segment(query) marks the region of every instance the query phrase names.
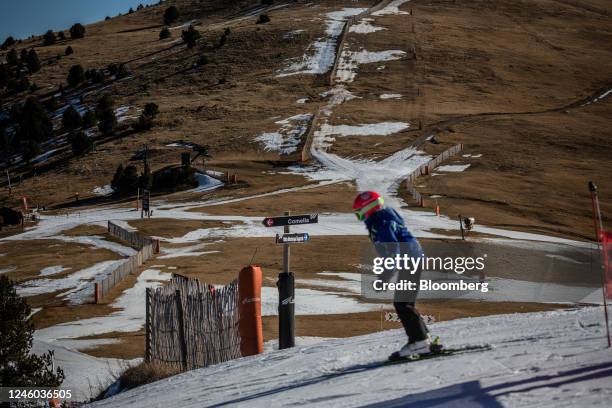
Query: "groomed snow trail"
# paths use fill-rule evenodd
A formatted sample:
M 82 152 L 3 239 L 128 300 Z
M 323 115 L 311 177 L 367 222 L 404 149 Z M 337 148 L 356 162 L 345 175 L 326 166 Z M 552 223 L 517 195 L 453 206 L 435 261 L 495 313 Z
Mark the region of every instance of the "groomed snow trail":
M 403 344 L 406 336 L 399 330 L 381 332 L 364 336 L 331 340 L 236 360 L 193 371 L 134 389 L 91 405 L 95 407 L 129 406 L 134 407 L 278 407 L 282 406 L 345 407 L 421 407 L 425 406 L 498 407 L 532 406 L 545 407 L 606 406 L 612 398 L 612 390 L 609 386 L 612 374 L 612 351 L 606 348 L 601 308 L 585 308 L 573 310 L 460 319 L 431 325 L 432 333 L 440 336 L 448 347 L 470 344 L 492 344 L 492 350 L 382 367 L 376 365 Z

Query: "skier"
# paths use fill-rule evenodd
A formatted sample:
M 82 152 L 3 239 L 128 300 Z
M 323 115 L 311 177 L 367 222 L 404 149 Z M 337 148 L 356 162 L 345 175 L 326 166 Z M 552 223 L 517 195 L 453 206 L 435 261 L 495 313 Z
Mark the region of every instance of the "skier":
M 381 195 L 373 191 L 367 191 L 358 194 L 353 203 L 353 209 L 358 219 L 364 222 L 371 240 L 374 244 L 379 256 L 393 257 L 403 251 L 413 258 L 423 256 L 423 251 L 418 241 L 407 229 L 401 216 L 392 208 L 384 207 L 384 200 Z M 432 352 L 432 343 L 425 324 L 415 305 L 417 290 L 407 294 L 396 291 L 394 295 L 394 307 L 408 337 L 408 341 L 394 356 L 403 358 Z M 410 276 L 400 276 L 399 279 L 406 279 L 417 283 L 417 289 L 421 271 L 420 269 Z M 388 270 L 383 273 L 383 280 L 389 281 L 395 270 Z

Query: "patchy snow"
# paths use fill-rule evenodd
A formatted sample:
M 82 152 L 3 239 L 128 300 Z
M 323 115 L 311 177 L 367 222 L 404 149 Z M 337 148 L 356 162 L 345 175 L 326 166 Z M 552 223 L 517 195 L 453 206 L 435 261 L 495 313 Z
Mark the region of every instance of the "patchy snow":
M 0 268 L 0 275 L 3 274 L 11 272 L 17 269 L 16 268 L 15 266 L 14 266 L 10 266 L 12 267 Z
M 466 170 L 466 169 L 470 167 L 470 164 L 468 164 L 462 165 L 458 164 L 456 165 L 446 165 L 440 166 L 435 169 L 436 171 L 445 172 L 462 172 Z
M 102 196 L 104 196 L 111 195 L 114 191 L 110 184 L 100 187 L 95 187 L 92 191 L 95 195 Z
M 367 64 L 376 62 L 396 60 L 400 59 L 406 55 L 406 52 L 400 50 L 368 51 L 364 49 L 359 51 L 350 51 L 346 46 L 340 56 L 340 60 L 336 72 L 336 80 L 343 82 L 352 82 L 355 78 L 359 64 Z
M 51 157 L 57 152 L 61 150 L 63 150 L 63 148 L 56 148 L 47 151 L 39 155 L 33 159 L 32 158 L 32 163 L 42 163 L 46 161 Z
M 49 350 L 53 350 L 55 364 L 63 370 L 66 376 L 61 389 L 71 389 L 73 396 L 72 401 L 86 401 L 95 396 L 99 388 L 104 388 L 114 381 L 114 377 L 118 375 L 130 365 L 138 363 L 140 359 L 131 360 L 131 361 L 103 358 L 98 358 L 55 344 L 46 342 L 36 338 L 33 342 L 32 352 L 39 355 L 45 353 Z
M 399 7 L 411 0 L 393 0 L 386 6 L 380 10 L 373 12 L 372 15 L 376 16 L 391 15 L 410 14 L 407 12 L 399 10 Z
M 390 93 L 388 94 L 382 94 L 378 97 L 383 100 L 392 99 L 400 99 L 402 98 L 402 94 L 394 93 Z
M 334 314 L 357 313 L 370 311 L 379 309 L 381 305 L 372 303 L 362 303 L 356 297 L 346 293 L 338 292 L 331 292 L 302 288 L 295 288 L 295 315 L 319 315 Z M 278 289 L 275 287 L 262 287 L 261 302 L 261 310 L 262 316 L 273 316 L 278 314 Z
M 354 24 L 349 27 L 349 32 L 361 34 L 367 34 L 372 33 L 383 30 L 386 30 L 386 28 L 372 25 L 371 22 L 375 20 L 371 18 L 362 18 L 358 24 Z
M 54 266 L 46 267 L 40 270 L 39 276 L 45 276 L 54 275 L 62 272 L 68 270 L 72 269 L 71 268 L 67 268 L 62 266 L 63 265 L 58 265 Z
M 35 331 L 35 339 L 62 344 L 62 339 L 73 339 L 107 333 L 115 331 L 124 332 L 131 332 L 140 330 L 144 326 L 145 312 L 145 292 L 147 287 L 156 288 L 164 281 L 171 279 L 171 274 L 162 272 L 156 269 L 147 269 L 140 274 L 134 286 L 124 291 L 110 306 L 118 310 L 108 315 L 78 320 L 60 324 Z M 87 345 L 86 340 L 81 340 L 82 347 Z
M 409 124 L 402 122 L 382 122 L 377 123 L 354 125 L 335 125 L 323 124 L 318 132 L 323 132 L 327 135 L 346 136 L 388 136 L 402 131 L 409 128 Z
M 138 252 L 134 249 L 116 242 L 108 241 L 101 236 L 96 235 L 86 236 L 74 236 L 54 235 L 56 236 L 47 237 L 47 239 L 53 239 L 68 242 L 72 242 L 87 245 L 93 248 L 102 249 L 106 249 L 123 256 L 131 256 Z
M 328 71 L 334 65 L 336 48 L 337 42 L 345 22 L 348 17 L 355 16 L 367 10 L 364 8 L 345 8 L 338 11 L 327 13 L 325 37 L 321 37 L 308 46 L 301 60 L 292 63 L 278 74 L 277 77 L 282 77 L 299 74 L 322 74 Z
M 402 330 L 391 330 L 362 336 L 329 340 L 227 362 L 206 368 L 192 371 L 121 393 L 109 399 L 93 403 L 93 407 L 129 406 L 135 408 L 175 406 L 188 407 L 215 406 L 249 407 L 302 406 L 324 407 L 335 406 L 401 407 L 438 406 L 476 407 L 525 406 L 604 406 L 612 397 L 610 386 L 612 353 L 606 348 L 601 308 L 584 308 L 573 310 L 467 318 L 430 324 L 432 335 L 439 336 L 448 348 L 469 344 L 491 344 L 491 350 L 468 353 L 399 365 L 379 366 L 392 352 L 400 348 L 407 340 Z
M 162 247 L 160 249 L 161 255 L 158 256 L 157 259 L 170 259 L 182 257 L 186 257 L 199 256 L 214 253 L 220 252 L 216 250 L 201 251 L 199 250 L 209 245 L 206 243 L 199 243 L 199 244 L 188 246 L 176 248 Z M 166 241 L 171 241 L 175 240 L 178 241 L 181 239 L 170 239 Z M 190 242 L 187 238 L 184 242 Z M 195 231 L 201 231 L 200 229 Z
M 204 174 L 198 172 L 196 175 L 198 182 L 198 187 L 189 190 L 189 192 L 205 192 L 213 190 L 223 186 L 224 183 L 217 179 Z
M 255 140 L 263 144 L 266 151 L 276 151 L 283 155 L 291 154 L 296 151 L 301 142 L 301 138 L 307 130 L 313 115 L 311 114 L 299 114 L 274 122 L 282 126 L 275 132 L 263 133 L 257 136 Z
M 336 339 L 334 338 L 327 337 L 305 336 L 295 336 L 295 346 L 308 346 L 318 344 L 325 341 Z M 264 345 L 264 353 L 266 353 L 278 350 L 278 343 L 279 343 L 277 339 L 273 339 L 265 342 Z
M 17 293 L 21 296 L 31 296 L 49 293 L 59 292 L 59 297 L 68 299 L 72 304 L 79 304 L 93 297 L 93 280 L 106 275 L 116 268 L 116 267 L 125 260 L 113 260 L 109 261 L 102 261 L 92 266 L 78 271 L 61 278 L 55 279 L 46 278 L 30 280 L 17 286 Z
M 309 98 L 307 97 L 303 98 L 301 98 L 297 100 L 296 101 L 297 104 L 304 104 L 308 102 L 309 100 Z

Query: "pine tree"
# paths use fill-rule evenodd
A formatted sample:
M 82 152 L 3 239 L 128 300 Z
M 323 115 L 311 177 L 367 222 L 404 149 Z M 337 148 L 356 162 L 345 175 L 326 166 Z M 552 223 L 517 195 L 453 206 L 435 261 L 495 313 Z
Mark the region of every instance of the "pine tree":
M 72 26 L 71 27 L 69 31 L 72 39 L 76 39 L 83 38 L 86 32 L 85 28 L 82 24 L 78 23 L 77 23 Z
M 196 45 L 197 41 L 201 36 L 201 34 L 195 29 L 193 25 L 190 25 L 187 30 L 182 32 L 182 38 L 185 43 L 186 43 L 188 48 L 192 48 Z
M 99 121 L 98 123 L 98 127 L 101 132 L 106 135 L 111 134 L 114 130 L 117 124 L 117 121 L 114 109 L 114 102 L 112 98 L 109 94 L 104 94 L 100 99 L 97 104 L 96 111 L 96 115 Z
M 84 154 L 88 152 L 93 148 L 93 144 L 91 139 L 82 131 L 78 131 L 70 133 L 69 138 L 74 155 L 80 155 Z
M 165 25 L 169 25 L 178 19 L 179 15 L 179 12 L 176 6 L 175 7 L 174 5 L 167 8 L 164 13 L 164 23 Z
M 31 49 L 27 54 L 25 58 L 25 61 L 27 65 L 30 72 L 33 73 L 39 71 L 41 67 L 39 58 L 35 50 Z
M 43 36 L 43 45 L 45 45 L 46 46 L 55 44 L 57 40 L 55 35 L 53 31 L 52 30 L 48 30 Z
M 76 87 L 77 85 L 85 80 L 85 76 L 83 67 L 79 64 L 76 64 L 71 67 L 68 74 L 67 79 L 68 85 L 72 87 Z
M 67 46 L 65 50 L 65 55 L 67 56 L 73 54 L 74 52 L 73 48 L 71 46 Z
M 59 387 L 64 379 L 64 374 L 60 367 L 54 372 L 51 352 L 40 356 L 29 353 L 32 346 L 34 326 L 28 318 L 31 311 L 26 301 L 18 296 L 13 283 L 4 274 L 0 278 L 0 321 L 0 387 Z
M 83 122 L 81 116 L 78 112 L 73 106 L 69 106 L 63 113 L 62 118 L 62 124 L 65 129 L 72 130 L 81 127 Z
M 166 39 L 171 37 L 171 33 L 168 27 L 163 27 L 159 34 L 159 39 L 161 40 Z
M 96 125 L 97 121 L 97 119 L 94 111 L 90 110 L 87 110 L 83 116 L 82 119 L 82 124 L 85 129 L 90 128 Z
M 8 36 L 3 43 L 1 47 L 3 50 L 8 48 L 12 46 L 16 43 L 15 39 L 11 36 Z
M 18 61 L 18 56 L 17 52 L 13 47 L 6 55 L 6 60 L 7 64 L 12 66 L 17 65 Z
M 20 141 L 28 141 L 30 140 L 38 142 L 45 140 L 53 134 L 53 125 L 46 111 L 40 102 L 34 97 L 29 97 L 21 108 L 16 108 L 13 113 L 18 124 L 17 136 Z

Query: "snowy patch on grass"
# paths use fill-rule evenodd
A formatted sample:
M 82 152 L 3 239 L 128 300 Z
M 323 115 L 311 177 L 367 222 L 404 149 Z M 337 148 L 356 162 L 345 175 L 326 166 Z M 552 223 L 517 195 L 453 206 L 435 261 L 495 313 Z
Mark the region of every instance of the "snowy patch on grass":
M 67 298 L 73 303 L 81 303 L 89 298 L 93 298 L 93 283 L 94 279 L 104 277 L 125 260 L 113 260 L 109 261 L 102 261 L 92 266 L 78 271 L 65 277 L 58 279 L 50 279 L 46 278 L 31 280 L 17 286 L 17 293 L 21 296 L 31 296 L 49 293 L 60 292 L 59 296 L 63 298 Z
M 349 17 L 357 15 L 367 10 L 363 8 L 345 8 L 338 11 L 327 13 L 325 37 L 321 37 L 308 46 L 305 53 L 299 61 L 294 62 L 277 75 L 277 77 L 282 77 L 299 74 L 322 74 L 328 71 L 334 65 L 336 46 L 345 21 Z
M 295 311 L 296 315 L 315 315 L 336 314 L 355 313 L 366 312 L 380 309 L 378 304 L 361 303 L 355 296 L 349 296 L 345 293 L 337 292 L 326 292 L 312 289 L 296 288 L 295 293 Z M 275 287 L 262 287 L 261 302 L 261 308 L 262 316 L 273 316 L 278 314 L 278 289 Z
M 95 235 L 87 236 L 73 236 L 55 235 L 57 236 L 48 237 L 48 239 L 54 239 L 66 242 L 71 242 L 78 243 L 90 246 L 94 248 L 105 249 L 109 250 L 123 256 L 133 256 L 137 251 L 130 247 L 114 242 L 105 240 L 102 236 Z
M 0 275 L 6 273 L 12 272 L 12 271 L 16 270 L 16 267 L 14 266 L 10 266 L 12 267 L 0 268 Z
M 372 25 L 371 22 L 375 20 L 371 18 L 362 18 L 358 24 L 354 24 L 349 28 L 349 32 L 361 34 L 366 34 L 373 33 L 379 31 L 386 30 L 386 28 Z
M 318 132 L 323 132 L 327 135 L 334 135 L 343 137 L 346 136 L 387 136 L 404 130 L 409 127 L 409 123 L 399 122 L 382 122 L 377 123 L 354 125 L 335 125 L 323 124 Z
M 46 267 L 40 270 L 39 276 L 45 276 L 54 275 L 70 269 L 72 268 L 68 268 L 64 267 L 61 265 L 58 265 L 54 266 Z
M 159 248 L 162 254 L 156 258 L 161 259 L 171 259 L 175 258 L 184 257 L 198 256 L 220 252 L 218 250 L 200 251 L 200 250 L 208 245 L 208 243 L 200 243 L 198 244 L 184 247 L 174 248 L 169 248 L 165 247 Z M 180 239 L 171 239 L 167 241 L 173 241 L 175 240 L 180 241 Z
M 296 103 L 300 104 L 304 104 L 308 102 L 309 100 L 309 98 L 305 97 L 307 98 L 301 98 L 297 100 L 296 99 Z
M 380 10 L 374 12 L 371 14 L 375 16 L 392 15 L 408 14 L 410 13 L 400 10 L 399 11 L 399 7 L 405 3 L 409 2 L 411 0 L 393 0 L 386 6 Z
M 99 186 L 95 187 L 92 191 L 95 195 L 102 196 L 104 196 L 111 195 L 114 191 L 110 184 L 100 187 Z
M 406 52 L 400 50 L 368 51 L 364 49 L 359 51 L 350 51 L 347 46 L 342 52 L 336 73 L 336 80 L 343 82 L 352 82 L 355 78 L 357 71 L 359 65 L 385 61 L 398 60 L 405 56 Z
M 145 291 L 147 287 L 154 288 L 160 286 L 163 281 L 171 280 L 171 274 L 162 272 L 156 269 L 147 269 L 140 274 L 134 286 L 124 291 L 110 306 L 118 310 L 106 316 L 97 317 L 64 323 L 35 331 L 35 338 L 53 342 L 65 339 L 73 339 L 116 331 L 123 332 L 131 332 L 140 330 L 144 326 L 145 310 Z
M 266 151 L 277 151 L 282 155 L 286 155 L 296 151 L 301 141 L 301 137 L 304 135 L 313 116 L 312 114 L 298 114 L 282 120 L 277 121 L 274 123 L 281 125 L 280 129 L 276 132 L 269 132 L 261 134 L 254 139 L 263 144 Z
M 383 100 L 392 99 L 400 99 L 402 98 L 402 94 L 392 93 L 388 94 L 382 94 L 378 97 Z
M 470 167 L 470 164 L 466 164 L 464 165 L 448 165 L 440 166 L 436 168 L 436 171 L 445 172 L 462 172 L 466 170 L 466 169 Z
M 217 179 L 204 174 L 198 172 L 196 175 L 198 182 L 198 187 L 189 190 L 189 192 L 204 192 L 213 190 L 223 186 L 224 183 Z

